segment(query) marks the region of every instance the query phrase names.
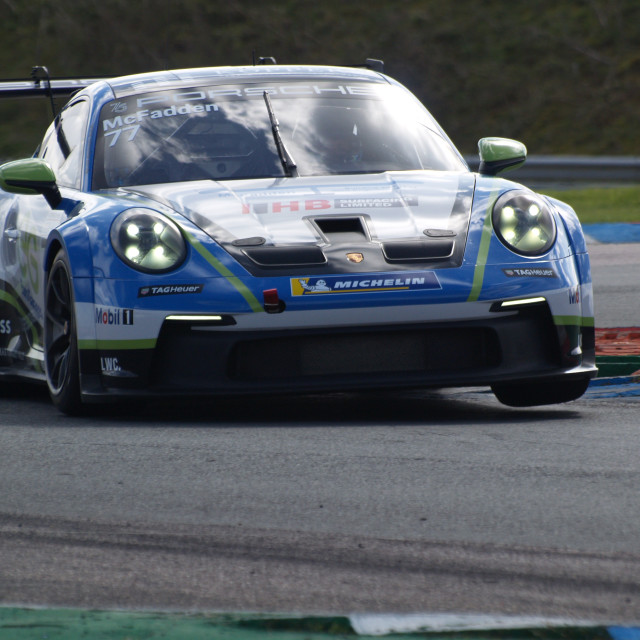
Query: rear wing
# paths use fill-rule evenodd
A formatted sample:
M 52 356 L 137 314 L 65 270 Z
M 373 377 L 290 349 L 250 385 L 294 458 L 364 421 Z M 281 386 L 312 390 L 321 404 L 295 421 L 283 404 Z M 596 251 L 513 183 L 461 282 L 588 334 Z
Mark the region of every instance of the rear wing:
M 0 99 L 50 96 L 57 97 L 70 97 L 78 91 L 95 82 L 100 79 L 59 78 L 49 80 L 50 84 L 41 82 L 36 80 L 20 80 L 16 79 L 8 80 L 0 79 Z
M 59 78 L 51 78 L 46 67 L 33 67 L 30 79 L 0 79 L 0 99 L 11 98 L 46 97 L 57 97 L 68 98 L 78 91 L 104 78 L 77 78 L 73 77 Z
M 51 78 L 46 67 L 33 67 L 30 79 L 0 79 L 0 100 L 14 98 L 48 97 L 50 101 L 53 117 L 56 118 L 56 110 L 54 98 L 62 98 L 67 99 L 82 89 L 98 81 L 107 78 L 75 78 L 71 77 L 63 78 Z

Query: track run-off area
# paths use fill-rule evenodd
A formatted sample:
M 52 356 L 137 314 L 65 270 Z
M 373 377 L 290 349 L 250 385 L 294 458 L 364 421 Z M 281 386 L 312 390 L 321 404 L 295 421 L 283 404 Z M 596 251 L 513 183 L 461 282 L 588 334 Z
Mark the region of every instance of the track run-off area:
M 274 612 L 340 616 L 360 612 L 485 614 L 633 624 L 640 621 L 640 472 L 637 461 L 640 446 L 639 395 L 634 370 L 596 380 L 582 399 L 563 405 L 515 410 L 499 404 L 488 390 L 480 388 L 394 393 L 270 397 L 183 404 L 160 403 L 73 419 L 56 412 L 42 387 L 3 384 L 0 414 L 0 596 L 6 616 L 29 608 L 183 612 Z M 637 311 L 637 245 L 594 241 L 591 248 L 598 329 L 634 329 Z

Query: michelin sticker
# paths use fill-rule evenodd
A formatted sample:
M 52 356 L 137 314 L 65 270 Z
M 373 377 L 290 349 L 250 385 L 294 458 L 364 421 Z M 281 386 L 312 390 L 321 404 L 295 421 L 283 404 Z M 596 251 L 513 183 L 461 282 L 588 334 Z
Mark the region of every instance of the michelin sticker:
M 290 280 L 292 296 L 319 295 L 349 293 L 354 293 L 442 289 L 435 272 L 426 272 L 406 272 L 396 275 L 356 276 L 352 275 L 346 276 L 331 276 L 296 278 Z

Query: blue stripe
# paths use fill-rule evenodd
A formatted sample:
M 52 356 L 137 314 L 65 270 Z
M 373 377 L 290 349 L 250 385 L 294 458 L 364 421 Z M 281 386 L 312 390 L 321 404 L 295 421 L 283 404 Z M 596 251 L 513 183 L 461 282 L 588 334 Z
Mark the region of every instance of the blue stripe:
M 598 242 L 605 243 L 631 243 L 640 242 L 640 223 L 595 223 L 582 225 L 586 236 Z

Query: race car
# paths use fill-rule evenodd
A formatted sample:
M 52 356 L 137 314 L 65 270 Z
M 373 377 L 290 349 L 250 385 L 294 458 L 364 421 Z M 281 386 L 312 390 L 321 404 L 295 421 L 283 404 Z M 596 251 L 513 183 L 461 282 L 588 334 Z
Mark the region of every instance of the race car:
M 596 373 L 592 284 L 587 247 L 576 213 L 566 204 L 498 176 L 526 161 L 526 146 L 514 140 L 492 137 L 479 140 L 480 169 L 473 173 L 444 131 L 416 97 L 374 63 L 369 68 L 264 64 L 155 72 L 109 79 L 58 81 L 41 79 L 1 83 L 0 96 L 73 94 L 54 119 L 34 156 L 0 166 L 0 374 L 46 381 L 53 403 L 68 415 L 116 398 L 285 393 L 486 386 L 506 405 L 529 406 L 570 401 L 581 396 Z

